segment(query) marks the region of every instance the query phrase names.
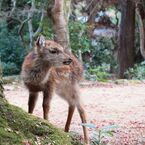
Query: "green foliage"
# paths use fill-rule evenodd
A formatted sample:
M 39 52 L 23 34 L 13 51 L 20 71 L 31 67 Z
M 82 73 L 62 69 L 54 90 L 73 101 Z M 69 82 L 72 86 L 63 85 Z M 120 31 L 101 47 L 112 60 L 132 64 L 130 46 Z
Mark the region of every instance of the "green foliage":
M 20 0 L 22 1 L 17 1 L 16 4 L 17 7 L 22 7 L 27 4 L 28 4 L 28 0 Z
M 20 71 L 17 66 L 14 62 L 10 62 L 8 61 L 7 63 L 3 62 L 2 64 L 3 68 L 3 74 L 6 75 L 11 75 L 16 74 Z
M 133 68 L 130 68 L 130 69 L 126 71 L 125 76 L 130 79 L 137 79 L 141 80 L 145 79 L 145 61 L 141 62 L 140 64 L 136 64 Z
M 109 69 L 110 71 L 110 65 L 108 64 L 103 64 L 99 66 L 92 68 L 94 67 L 90 67 L 86 73 L 86 78 L 92 80 L 93 81 L 97 81 L 95 80 L 100 81 L 107 81 L 107 80 L 110 76 Z
M 91 124 L 84 124 L 86 123 L 82 124 L 82 125 L 87 127 L 93 129 L 92 145 L 105 145 L 106 144 L 104 140 L 107 136 L 107 139 L 109 137 L 113 137 L 114 130 L 119 127 L 115 125 L 111 125 L 105 126 L 101 128 L 97 129 L 96 126 L 97 125 Z
M 113 66 L 115 66 L 115 59 L 114 61 L 112 50 L 113 52 L 114 46 L 112 41 L 113 37 L 112 39 L 107 37 L 98 37 L 96 41 L 96 44 L 93 46 L 92 51 L 93 56 L 92 61 L 94 63 L 91 63 L 95 66 L 100 65 L 103 63 L 109 64 Z
M 47 18 L 48 19 L 44 19 L 43 23 L 42 21 L 43 33 L 45 37 L 46 35 L 48 39 L 52 39 L 52 41 L 54 37 L 53 33 L 51 20 Z
M 82 53 L 86 52 L 90 52 L 91 42 L 91 41 L 88 36 L 87 31 L 87 25 L 83 23 L 77 21 L 75 22 L 70 21 L 69 25 L 70 39 L 72 51 L 76 54 L 78 54 L 78 52 L 80 49 Z
M 84 62 L 85 66 L 87 65 L 87 70 L 85 74 L 86 78 L 91 80 L 106 81 L 110 75 L 109 70 L 110 72 L 110 68 L 115 68 L 116 66 L 116 62 L 114 58 L 113 53 L 114 45 L 112 39 L 116 39 L 114 38 L 102 37 L 98 37 L 96 41 L 95 45 L 92 45 L 87 32 L 87 28 L 88 28 L 86 24 L 79 22 L 70 22 L 69 24 L 70 38 L 72 51 L 73 51 L 77 56 L 80 49 L 81 51 L 81 53 L 89 52 L 92 58 L 92 62 Z
M 26 51 L 23 47 L 17 33 L 16 34 L 16 30 L 11 31 L 7 29 L 8 28 L 4 25 L 6 24 L 2 24 L 1 23 L 0 28 L 2 31 L 0 31 L 0 56 L 2 63 L 3 70 L 3 74 L 6 75 L 18 74 L 20 71 L 22 62 L 24 57 L 26 53 Z

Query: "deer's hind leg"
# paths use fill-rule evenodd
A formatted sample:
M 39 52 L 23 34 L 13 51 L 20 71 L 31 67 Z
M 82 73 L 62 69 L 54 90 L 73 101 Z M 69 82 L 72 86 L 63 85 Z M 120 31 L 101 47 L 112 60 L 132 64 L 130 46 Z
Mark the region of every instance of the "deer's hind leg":
M 80 94 L 79 90 L 81 89 L 79 87 L 76 83 L 76 87 L 75 85 L 73 92 L 73 96 L 74 102 L 76 106 L 80 116 L 82 124 L 83 123 L 87 123 L 87 119 L 86 114 L 83 103 L 82 102 L 80 98 Z M 83 130 L 84 137 L 85 145 L 89 145 L 89 140 L 88 131 L 86 127 L 87 126 L 82 126 Z
M 66 100 L 67 100 L 68 104 L 69 104 L 68 115 L 65 127 L 65 131 L 68 132 L 69 130 L 72 118 L 75 108 L 76 106 L 79 113 L 81 120 L 82 123 L 87 123 L 86 115 L 85 110 L 80 98 L 79 88 L 78 84 L 76 84 L 74 85 L 69 86 L 69 90 L 67 90 L 67 93 L 63 93 L 66 95 L 64 95 Z M 82 126 L 83 128 L 84 137 L 85 145 L 89 145 L 89 140 L 87 128 L 84 126 Z
M 77 109 L 79 113 L 82 123 L 87 123 L 86 114 L 82 103 L 78 102 L 77 105 Z M 84 145 L 89 145 L 89 138 L 87 128 L 85 126 L 81 126 L 83 127 L 84 139 L 84 140 L 86 144 Z

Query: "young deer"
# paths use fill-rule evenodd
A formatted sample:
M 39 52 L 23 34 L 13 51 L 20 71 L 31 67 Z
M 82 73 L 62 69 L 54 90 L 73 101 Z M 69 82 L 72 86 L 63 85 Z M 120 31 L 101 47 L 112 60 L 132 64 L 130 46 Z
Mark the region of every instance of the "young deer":
M 35 49 L 27 55 L 23 63 L 22 68 L 22 78 L 25 84 L 29 91 L 28 111 L 29 113 L 33 113 L 33 112 L 39 92 L 42 91 L 43 93 L 43 115 L 44 119 L 48 119 L 48 117 L 50 106 L 50 102 L 54 91 L 60 96 L 68 102 L 69 106 L 67 119 L 65 127 L 65 131 L 68 132 L 70 127 L 71 121 L 75 108 L 76 106 L 82 121 L 82 123 L 86 123 L 86 117 L 83 105 L 82 104 L 79 95 L 79 80 L 81 79 L 83 71 L 82 66 L 76 58 L 71 54 L 65 53 L 63 47 L 57 43 L 53 41 L 47 40 L 45 40 L 44 36 L 39 36 L 35 44 Z M 83 126 L 85 145 L 89 145 L 89 142 L 88 135 L 86 127 Z

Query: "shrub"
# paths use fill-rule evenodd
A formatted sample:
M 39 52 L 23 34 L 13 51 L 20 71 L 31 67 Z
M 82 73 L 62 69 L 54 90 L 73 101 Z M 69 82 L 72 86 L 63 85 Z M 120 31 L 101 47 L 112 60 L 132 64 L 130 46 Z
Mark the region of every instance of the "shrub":
M 6 28 L 5 24 L 1 24 L 0 27 L 0 28 L 2 31 L 0 33 L 0 57 L 2 64 L 3 70 L 3 74 L 5 75 L 9 75 L 18 74 L 20 71 L 22 62 L 24 57 L 26 53 L 26 50 L 22 45 L 18 35 L 15 30 L 11 31 L 10 31 Z
M 95 124 L 83 123 L 82 126 L 85 126 L 91 129 L 92 129 L 92 145 L 107 145 L 109 141 L 113 136 L 114 135 L 115 131 L 119 126 L 115 125 L 111 125 L 105 126 L 101 128 L 97 128 Z
M 90 40 L 88 35 L 87 32 L 87 25 L 83 23 L 79 22 L 75 21 L 77 22 L 71 22 L 69 23 L 70 39 L 72 51 L 76 54 L 78 54 L 78 53 L 80 49 L 82 53 L 89 51 L 90 51 L 91 44 L 91 40 Z
M 110 65 L 115 67 L 116 65 L 116 64 L 113 54 L 114 45 L 112 41 L 113 38 L 111 39 L 107 37 L 98 37 L 95 43 L 92 47 L 91 51 L 93 55 L 92 56 L 92 65 L 95 66 L 103 64 L 103 63 L 110 64 Z
M 85 76 L 86 78 L 90 80 L 94 81 L 98 80 L 96 81 L 107 81 L 107 80 L 110 76 L 109 69 L 110 71 L 110 65 L 106 64 L 103 64 L 99 66 L 93 68 L 93 67 L 88 68 L 88 71 L 86 71 Z
M 110 73 L 110 69 L 116 69 L 116 61 L 114 58 L 113 54 L 114 44 L 112 40 L 116 39 L 115 38 L 101 37 L 97 37 L 97 40 L 96 38 L 95 43 L 89 38 L 87 30 L 88 26 L 86 24 L 79 22 L 70 22 L 69 24 L 70 38 L 72 51 L 77 55 L 79 55 L 79 50 L 80 50 L 82 54 L 89 54 L 87 56 L 91 58 L 89 59 L 83 59 L 85 68 L 86 69 L 85 76 L 88 79 L 93 80 L 104 81 L 110 76 L 109 71 Z M 83 56 L 85 55 L 81 55 Z M 107 72 L 106 70 L 107 68 Z
M 136 64 L 133 68 L 128 69 L 125 73 L 126 78 L 131 79 L 139 79 L 140 80 L 145 79 L 145 61 L 141 62 L 140 64 Z
M 18 74 L 19 72 L 19 70 L 17 66 L 14 62 L 9 62 L 5 63 L 6 62 L 2 63 L 3 68 L 2 66 L 3 70 L 3 74 L 6 75 Z

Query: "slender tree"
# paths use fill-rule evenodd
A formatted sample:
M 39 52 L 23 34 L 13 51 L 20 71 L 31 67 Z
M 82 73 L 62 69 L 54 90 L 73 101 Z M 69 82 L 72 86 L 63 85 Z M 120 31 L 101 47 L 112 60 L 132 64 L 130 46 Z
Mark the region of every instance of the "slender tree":
M 2 68 L 0 63 L 0 97 L 4 97 L 3 91 L 3 87 L 2 74 Z

